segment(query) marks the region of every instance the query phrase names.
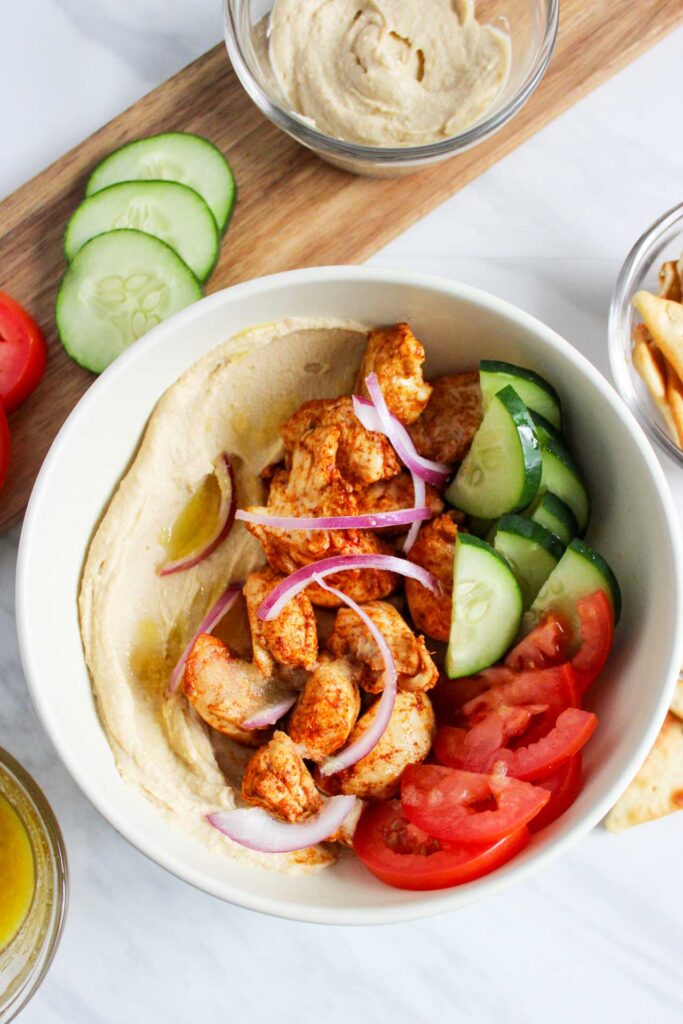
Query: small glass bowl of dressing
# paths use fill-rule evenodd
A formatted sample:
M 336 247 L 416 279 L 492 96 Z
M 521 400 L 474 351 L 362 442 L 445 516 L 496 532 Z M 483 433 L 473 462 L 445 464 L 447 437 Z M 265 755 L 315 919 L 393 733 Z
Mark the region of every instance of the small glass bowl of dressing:
M 477 20 L 501 30 L 511 38 L 511 64 L 507 79 L 492 103 L 478 120 L 453 136 L 421 145 L 388 147 L 363 144 L 333 137 L 321 131 L 309 120 L 293 111 L 280 91 L 270 64 L 267 45 L 268 25 L 274 0 L 223 0 L 225 42 L 232 65 L 244 89 L 259 109 L 273 124 L 325 160 L 352 173 L 380 177 L 390 177 L 409 174 L 471 148 L 498 131 L 512 119 L 524 105 L 541 81 L 550 60 L 557 36 L 560 0 L 484 0 L 475 7 Z
M 0 747 L 0 1024 L 9 1024 L 26 1004 L 43 980 L 55 954 L 64 924 L 68 890 L 68 874 L 66 853 L 60 829 L 52 811 L 40 789 L 16 760 Z

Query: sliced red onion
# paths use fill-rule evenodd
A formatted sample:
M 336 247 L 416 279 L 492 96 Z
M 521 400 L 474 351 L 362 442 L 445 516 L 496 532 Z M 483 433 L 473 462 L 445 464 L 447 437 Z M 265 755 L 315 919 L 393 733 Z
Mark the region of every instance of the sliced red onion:
M 414 501 L 416 507 L 423 505 L 426 499 L 426 485 L 424 480 L 411 471 L 414 493 Z M 402 547 L 404 553 L 408 554 L 415 542 L 419 533 L 421 522 L 415 521 L 411 526 Z
M 285 530 L 314 530 L 375 529 L 419 523 L 431 518 L 432 512 L 424 503 L 426 494 L 423 493 L 422 502 L 416 507 L 376 513 L 346 516 L 314 517 L 288 517 L 238 510 L 235 515 L 237 520 Z
M 214 469 L 221 493 L 221 501 L 214 533 L 201 550 L 190 555 L 164 564 L 159 570 L 160 576 L 165 576 L 191 569 L 209 556 L 220 545 L 230 532 L 234 521 L 236 509 L 236 489 L 234 472 L 230 455 L 224 452 L 215 460 Z
M 274 724 L 288 712 L 295 703 L 298 697 L 298 693 L 294 692 L 278 701 L 266 706 L 249 718 L 241 723 L 241 728 L 248 731 L 264 728 Z
M 307 848 L 324 841 L 339 829 L 352 809 L 356 800 L 355 796 L 335 796 L 327 800 L 319 813 L 301 823 L 288 823 L 277 820 L 261 808 L 243 808 L 230 811 L 221 811 L 209 815 L 205 818 L 211 825 L 240 845 L 252 850 L 265 853 L 285 853 Z
M 327 758 L 319 767 L 322 776 L 334 774 L 354 764 L 373 750 L 382 737 L 388 725 L 394 707 L 397 690 L 397 673 L 394 658 L 384 636 L 370 617 L 357 603 L 337 589 L 325 583 L 323 579 L 314 574 L 314 582 L 340 599 L 356 613 L 366 626 L 375 640 L 385 664 L 383 691 L 372 723 L 356 741 L 341 751 Z
M 389 439 L 398 456 L 408 469 L 427 482 L 438 487 L 443 485 L 453 473 L 452 467 L 447 464 L 432 461 L 420 456 L 405 426 L 388 410 L 375 374 L 370 374 L 366 380 L 366 385 L 373 399 L 372 401 L 356 395 L 353 396 L 354 413 L 367 430 L 382 433 Z M 375 397 L 380 398 L 383 405 L 382 411 L 375 402 Z M 372 377 L 375 383 L 371 385 Z
M 197 637 L 203 633 L 211 633 L 216 626 L 232 606 L 242 590 L 243 583 L 236 583 L 229 586 L 203 619 L 190 641 L 184 650 L 171 675 L 165 691 L 165 697 L 170 697 L 175 693 L 181 680 L 187 659 Z
M 258 617 L 265 620 L 271 620 L 279 614 L 288 602 L 309 585 L 314 576 L 321 578 L 337 572 L 363 568 L 385 570 L 415 579 L 434 593 L 440 593 L 440 584 L 433 574 L 421 566 L 394 555 L 371 554 L 333 556 L 302 567 L 291 574 L 274 588 L 258 608 Z

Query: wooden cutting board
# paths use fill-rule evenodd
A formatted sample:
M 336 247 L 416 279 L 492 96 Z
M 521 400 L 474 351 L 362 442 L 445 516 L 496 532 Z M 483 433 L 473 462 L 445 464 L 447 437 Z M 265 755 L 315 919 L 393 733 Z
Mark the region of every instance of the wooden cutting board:
M 187 130 L 207 136 L 221 148 L 233 166 L 238 184 L 238 203 L 209 292 L 252 277 L 301 266 L 361 262 L 498 160 L 683 21 L 683 0 L 643 0 L 630 4 L 615 4 L 613 0 L 561 0 L 560 28 L 556 49 L 546 76 L 528 104 L 506 128 L 480 146 L 407 179 L 371 179 L 355 177 L 329 167 L 269 124 L 244 93 L 230 66 L 223 45 L 215 47 L 80 144 L 0 204 L 0 287 L 26 306 L 46 331 L 50 352 L 45 378 L 29 401 L 10 418 L 13 446 L 10 472 L 0 496 L 0 531 L 16 521 L 23 511 L 41 463 L 61 424 L 94 378 L 69 360 L 56 337 L 53 315 L 55 292 L 64 268 L 62 240 L 66 222 L 80 200 L 89 173 L 99 160 L 123 142 L 160 131 Z

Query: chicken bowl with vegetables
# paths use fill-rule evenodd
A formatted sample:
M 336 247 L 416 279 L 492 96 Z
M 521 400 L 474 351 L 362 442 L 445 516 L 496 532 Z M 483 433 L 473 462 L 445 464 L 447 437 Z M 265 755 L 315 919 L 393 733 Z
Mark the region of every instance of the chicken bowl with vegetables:
M 86 397 L 56 443 L 34 493 L 22 544 L 18 599 L 22 651 L 36 705 L 68 766 L 110 821 L 156 860 L 208 891 L 251 907 L 311 920 L 362 921 L 398 919 L 456 906 L 530 870 L 596 823 L 634 772 L 661 720 L 678 666 L 679 555 L 670 505 L 658 467 L 636 427 L 597 372 L 549 330 L 503 302 L 459 286 L 387 272 L 342 268 L 280 275 L 212 296 L 162 325 L 111 367 Z M 70 525 L 52 556 L 54 586 L 69 584 L 78 601 L 45 601 L 35 573 L 53 525 L 46 511 L 54 486 L 78 491 L 78 537 Z M 58 635 L 75 676 L 57 703 L 43 684 L 42 658 Z M 27 608 L 40 626 L 41 645 L 31 644 Z

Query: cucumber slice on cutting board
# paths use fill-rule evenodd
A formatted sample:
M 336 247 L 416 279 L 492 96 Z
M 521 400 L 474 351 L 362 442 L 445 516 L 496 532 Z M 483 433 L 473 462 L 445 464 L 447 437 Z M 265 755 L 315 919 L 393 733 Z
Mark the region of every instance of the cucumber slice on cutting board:
M 575 516 L 581 535 L 585 532 L 588 522 L 590 508 L 587 488 L 581 473 L 568 450 L 562 443 L 556 440 L 548 440 L 542 451 L 542 469 L 541 490 L 550 491 L 567 504 Z
M 539 413 L 549 421 L 557 430 L 561 430 L 561 408 L 559 396 L 553 387 L 543 378 L 531 370 L 502 361 L 482 360 L 480 364 L 480 383 L 485 411 L 495 394 L 507 386 L 512 386 L 529 410 Z
M 158 323 L 201 297 L 201 286 L 189 268 L 169 246 L 153 236 L 132 229 L 121 229 L 97 236 L 86 243 L 74 258 L 63 278 L 57 295 L 55 317 L 60 338 L 69 355 L 82 366 L 96 373 L 101 372 L 126 348 Z
M 612 603 L 616 623 L 620 617 L 621 607 L 620 587 L 612 570 L 604 559 L 576 537 L 571 542 L 558 564 L 544 584 L 524 617 L 523 632 L 528 633 L 551 611 L 559 612 L 571 624 L 575 637 L 579 636 L 579 624 L 577 610 L 577 601 L 603 589 Z
M 120 228 L 130 228 L 143 231 L 160 239 L 175 250 L 201 282 L 206 280 L 215 266 L 219 254 L 220 238 L 213 214 L 199 194 L 189 187 L 170 181 L 139 181 L 120 183 L 106 187 L 84 200 L 71 217 L 66 232 L 64 246 L 66 259 L 70 262 L 86 242 L 97 235 Z
M 566 546 L 579 532 L 578 525 L 574 514 L 567 504 L 550 491 L 545 491 L 539 495 L 523 514 L 531 520 L 540 524 L 552 533 Z
M 500 518 L 495 532 L 494 547 L 508 562 L 519 584 L 525 609 L 530 606 L 543 585 L 563 556 L 564 546 L 555 535 L 537 522 L 519 515 L 508 514 Z
M 497 661 L 511 645 L 519 630 L 523 609 L 520 587 L 508 563 L 492 546 L 470 534 L 458 533 L 455 547 L 453 597 L 450 635 L 445 662 L 446 672 L 451 679 L 476 673 Z
M 235 183 L 231 168 L 219 150 L 206 139 L 190 133 L 172 132 L 149 137 L 126 144 L 105 158 L 94 170 L 86 186 L 86 196 L 90 196 L 108 186 L 125 181 L 148 180 L 167 180 L 181 183 L 195 190 L 205 201 L 213 214 L 220 232 L 225 230 L 235 202 Z
M 470 449 L 446 493 L 447 500 L 457 508 L 480 519 L 494 519 L 505 513 L 525 508 L 535 497 L 541 481 L 541 452 L 528 410 L 513 388 L 508 385 L 492 397 L 482 422 L 474 437 Z

